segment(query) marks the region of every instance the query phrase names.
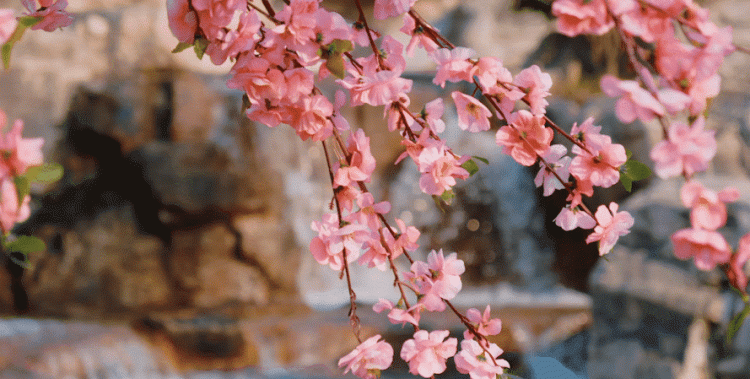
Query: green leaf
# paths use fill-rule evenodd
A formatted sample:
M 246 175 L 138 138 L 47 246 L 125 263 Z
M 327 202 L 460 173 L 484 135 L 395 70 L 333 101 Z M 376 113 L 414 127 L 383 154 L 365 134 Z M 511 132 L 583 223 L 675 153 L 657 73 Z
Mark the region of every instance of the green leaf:
M 632 183 L 633 181 L 629 176 L 621 174 L 620 179 L 620 181 L 628 193 L 632 191 Z
M 632 153 L 633 154 L 631 150 L 627 149 L 625 149 L 626 153 L 626 155 L 627 159 L 625 160 L 629 160 L 632 157 Z
M 61 179 L 64 171 L 62 166 L 58 164 L 54 163 L 46 163 L 39 166 L 30 167 L 27 171 L 25 175 L 29 182 L 35 182 L 48 184 L 53 183 Z
M 470 176 L 472 176 L 477 172 L 479 171 L 479 168 L 477 164 L 471 159 L 462 164 L 461 167 L 468 171 Z
M 328 49 L 331 54 L 342 54 L 353 50 L 353 43 L 349 40 L 345 40 L 335 39 L 328 45 Z
M 13 178 L 16 186 L 16 188 L 18 197 L 19 205 L 23 202 L 23 200 L 30 192 L 30 182 L 26 176 L 18 176 Z
M 45 244 L 41 239 L 33 236 L 19 236 L 16 240 L 6 243 L 4 247 L 7 252 L 16 252 L 21 253 L 25 255 L 36 252 L 43 251 L 47 248 Z
M 18 24 L 15 30 L 8 40 L 2 46 L 1 50 L 3 65 L 5 69 L 8 69 L 10 65 L 10 61 L 11 51 L 14 44 L 20 40 L 27 28 L 35 25 L 41 21 L 42 17 L 25 16 L 18 19 Z
M 727 328 L 727 332 L 726 339 L 728 345 L 731 344 L 732 339 L 743 323 L 748 314 L 750 314 L 750 303 L 746 303 L 744 309 L 732 319 Z
M 326 68 L 335 76 L 340 79 L 344 79 L 346 72 L 345 68 L 345 64 L 342 54 L 336 54 L 330 55 L 326 62 Z
M 195 52 L 198 59 L 202 59 L 208 46 L 210 42 L 207 39 L 203 38 L 199 38 L 194 41 L 194 43 L 193 47 Z
M 178 53 L 183 51 L 192 46 L 194 45 L 191 43 L 179 42 L 175 48 L 170 52 L 173 53 Z
M 628 192 L 632 192 L 632 182 L 637 181 L 648 178 L 651 174 L 650 168 L 646 165 L 642 163 L 632 159 L 630 159 L 624 164 L 620 167 L 620 180 L 623 185 Z
M 471 157 L 482 162 L 485 164 L 489 164 L 489 160 L 483 157 L 477 156 L 473 156 Z

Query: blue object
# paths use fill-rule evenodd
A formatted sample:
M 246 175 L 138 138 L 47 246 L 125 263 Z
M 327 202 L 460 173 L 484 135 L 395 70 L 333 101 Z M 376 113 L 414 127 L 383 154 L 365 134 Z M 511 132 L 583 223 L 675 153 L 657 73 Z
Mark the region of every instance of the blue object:
M 527 359 L 527 363 L 530 367 L 533 379 L 580 379 L 580 377 L 570 370 L 563 366 L 560 362 L 553 358 L 547 357 L 531 357 Z

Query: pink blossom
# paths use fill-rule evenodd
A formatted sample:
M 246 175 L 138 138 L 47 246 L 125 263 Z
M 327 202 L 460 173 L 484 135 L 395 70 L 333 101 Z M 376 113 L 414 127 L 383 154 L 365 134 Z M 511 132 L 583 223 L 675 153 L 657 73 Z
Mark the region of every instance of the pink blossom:
M 170 29 L 179 42 L 191 44 L 194 42 L 194 38 L 197 31 L 198 22 L 196 12 L 190 9 L 189 2 L 188 0 L 166 0 L 167 12 Z
M 445 258 L 441 249 L 437 253 L 433 250 L 428 256 L 428 262 L 416 261 L 411 265 L 411 272 L 405 273 L 405 277 L 414 283 L 421 296 L 419 302 L 425 306 L 428 311 L 442 311 L 446 308 L 442 300 L 449 300 L 455 297 L 462 287 L 460 276 L 465 270 L 463 260 L 457 259 L 457 253 L 450 254 Z
M 587 237 L 586 243 L 590 243 L 595 241 L 599 241 L 599 251 L 600 255 L 606 254 L 613 248 L 620 236 L 628 234 L 634 223 L 633 217 L 627 212 L 618 212 L 618 203 L 611 202 L 608 209 L 604 205 L 600 205 L 595 214 L 596 220 L 598 225 L 594 228 L 594 232 Z
M 347 186 L 352 182 L 362 181 L 366 182 L 370 182 L 370 177 L 376 166 L 376 162 L 370 151 L 370 139 L 367 137 L 362 129 L 359 129 L 350 135 L 347 142 L 347 149 L 349 154 L 351 154 L 351 158 L 348 165 L 341 166 L 338 162 L 335 164 L 334 171 L 335 176 L 334 183 L 335 187 L 342 186 Z
M 690 217 L 693 228 L 700 228 L 710 230 L 716 230 L 724 225 L 727 219 L 727 212 L 725 203 L 736 201 L 739 197 L 739 191 L 734 187 L 729 187 L 717 193 L 704 187 L 697 181 L 689 181 L 683 185 L 681 192 L 681 198 L 684 205 L 691 209 Z
M 552 3 L 552 13 L 557 19 L 557 29 L 561 33 L 571 37 L 581 34 L 591 34 L 602 35 L 611 29 L 614 25 L 614 21 L 608 13 L 606 0 L 557 0 Z
M 32 30 L 37 30 L 42 29 L 46 31 L 51 32 L 59 28 L 68 26 L 72 23 L 73 18 L 68 12 L 64 10 L 67 6 L 67 0 L 58 0 L 54 2 L 50 1 L 41 0 L 39 9 L 36 8 L 36 0 L 22 0 L 22 3 L 29 13 L 25 13 L 26 15 L 34 17 L 39 17 L 43 18 L 40 22 L 31 27 Z
M 373 309 L 376 313 L 380 313 L 385 310 L 389 310 L 388 317 L 390 322 L 395 325 L 400 324 L 403 326 L 408 322 L 415 326 L 419 325 L 420 314 L 418 306 L 414 306 L 408 310 L 403 309 L 400 301 L 398 307 L 394 307 L 394 304 L 389 300 L 381 298 L 373 307 Z
M 451 95 L 456 106 L 458 117 L 458 126 L 463 130 L 467 130 L 470 132 L 477 132 L 489 130 L 490 128 L 489 118 L 492 114 L 483 104 L 473 97 L 462 93 L 458 91 L 454 91 Z
M 13 125 L 12 129 L 5 135 L 0 137 L 0 152 L 2 152 L 2 157 L 0 161 L 0 176 L 14 176 L 23 175 L 29 167 L 36 166 L 43 164 L 43 158 L 42 147 L 44 143 L 44 138 L 22 138 L 23 124 L 23 120 L 16 120 Z M 0 110 L 0 129 L 5 128 L 7 118 L 2 110 Z
M 437 64 L 437 71 L 433 80 L 434 83 L 444 88 L 446 81 L 454 82 L 465 81 L 472 81 L 473 63 L 469 60 L 475 53 L 473 49 L 462 47 L 458 47 L 451 49 L 441 48 L 429 54 Z
M 229 31 L 220 30 L 217 35 L 217 39 L 211 42 L 205 52 L 211 57 L 212 63 L 219 65 L 223 63 L 228 57 L 234 57 L 243 52 L 252 51 L 256 43 L 259 39 L 258 33 L 261 27 L 260 19 L 255 11 L 242 12 L 239 24 L 236 30 L 227 30 Z M 188 15 L 195 13 L 189 12 Z
M 338 367 L 346 366 L 344 374 L 351 370 L 353 374 L 365 379 L 375 379 L 379 378 L 380 371 L 389 368 L 392 362 L 394 350 L 391 345 L 381 339 L 381 335 L 375 335 L 360 344 L 352 351 L 338 361 Z
M 666 178 L 681 175 L 691 176 L 696 172 L 704 171 L 708 168 L 708 164 L 717 152 L 717 143 L 714 136 L 714 131 L 704 130 L 705 120 L 701 115 L 690 127 L 682 123 L 673 123 L 668 130 L 668 138 L 656 144 L 649 155 L 655 163 L 654 170 L 659 177 Z
M 357 199 L 357 205 L 359 206 L 360 210 L 349 215 L 345 219 L 346 221 L 353 222 L 355 221 L 362 225 L 367 225 L 370 230 L 378 230 L 381 225 L 378 215 L 382 215 L 388 213 L 391 208 L 391 204 L 386 201 L 375 203 L 373 195 L 370 193 L 362 193 Z
M 515 106 L 516 101 L 521 100 L 527 94 L 515 85 L 512 84 L 513 80 L 512 74 L 504 67 L 500 59 L 493 57 L 481 57 L 474 67 L 472 76 L 476 76 L 484 94 L 493 98 L 500 108 L 499 117 L 503 118 L 512 112 Z
M 22 201 L 19 201 L 17 188 L 14 183 L 14 179 L 9 176 L 4 176 L 0 182 L 0 224 L 3 234 L 7 235 L 13 228 L 16 223 L 24 221 L 30 216 L 30 209 L 29 204 L 30 200 L 30 196 L 26 195 Z
M 420 46 L 429 53 L 435 51 L 438 47 L 437 43 L 429 37 L 426 34 L 422 26 L 417 27 L 415 19 L 408 13 L 404 15 L 404 24 L 400 30 L 402 32 L 411 36 L 410 41 L 406 48 L 407 55 L 411 57 L 416 46 Z
M 550 95 L 549 91 L 552 85 L 552 80 L 550 75 L 542 72 L 538 65 L 533 65 L 523 70 L 515 77 L 514 84 L 526 93 L 523 99 L 527 101 L 531 110 L 534 115 L 542 115 L 546 113 L 546 106 L 549 104 L 545 98 Z
M 613 144 L 610 137 L 605 135 L 594 135 L 590 134 L 585 142 L 586 150 L 577 145 L 573 145 L 572 152 L 577 155 L 572 159 L 569 169 L 570 173 L 577 178 L 584 179 L 590 181 L 592 185 L 600 186 L 606 188 L 610 187 L 619 181 L 620 176 L 619 172 L 620 166 L 624 164 L 627 160 L 626 152 L 623 146 L 619 144 Z
M 349 224 L 339 228 L 338 217 L 334 214 L 325 214 L 321 222 L 313 221 L 311 225 L 312 229 L 318 232 L 318 236 L 313 239 L 310 244 L 310 250 L 316 261 L 322 265 L 328 265 L 334 270 L 341 270 L 344 264 L 355 260 L 359 255 L 363 243 L 369 239 L 369 233 L 365 226 L 357 224 Z M 346 250 L 346 263 L 344 260 L 344 250 Z
M 554 134 L 552 130 L 545 127 L 545 122 L 542 116 L 534 115 L 526 110 L 522 110 L 514 113 L 510 116 L 509 125 L 504 126 L 499 129 L 496 135 L 496 142 L 499 146 L 503 146 L 503 153 L 510 155 L 520 164 L 526 166 L 531 166 L 536 162 L 537 156 L 545 154 L 548 150 Z
M 444 107 L 442 98 L 437 98 L 431 101 L 426 104 L 424 109 L 421 115 L 430 128 L 434 133 L 442 133 L 445 129 L 445 123 L 442 119 L 444 111 Z
M 17 26 L 18 22 L 14 15 L 14 11 L 11 9 L 0 9 L 0 45 L 5 44 L 14 32 Z
M 469 173 L 460 165 L 469 158 L 462 159 L 458 159 L 441 146 L 430 146 L 422 149 L 418 156 L 417 163 L 422 174 L 419 181 L 420 189 L 424 192 L 431 195 L 440 195 L 444 192 L 450 190 L 456 183 L 456 179 L 465 179 L 469 177 Z
M 737 250 L 730 259 L 729 266 L 729 270 L 726 271 L 728 277 L 733 286 L 746 294 L 746 288 L 748 283 L 748 279 L 745 273 L 744 267 L 747 261 L 750 260 L 750 233 L 749 233 L 740 238 Z
M 502 324 L 500 319 L 491 318 L 491 313 L 490 306 L 487 305 L 483 313 L 474 308 L 471 308 L 467 311 L 466 316 L 469 321 L 475 329 L 478 334 L 484 337 L 500 334 Z M 470 340 L 475 337 L 468 329 L 463 334 L 465 339 Z
M 713 268 L 718 264 L 723 264 L 729 262 L 731 258 L 731 248 L 722 235 L 715 231 L 702 229 L 691 228 L 679 230 L 671 236 L 675 254 L 677 257 L 684 260 L 693 257 L 696 267 L 702 270 L 709 270 Z
M 623 123 L 630 123 L 637 119 L 647 122 L 658 116 L 663 116 L 666 110 L 663 105 L 646 90 L 639 85 L 636 81 L 628 80 L 622 81 L 610 75 L 604 75 L 601 80 L 601 88 L 609 97 L 620 97 L 615 106 L 616 115 Z
M 366 103 L 375 106 L 387 104 L 397 100 L 400 95 L 410 92 L 412 85 L 412 81 L 400 77 L 400 72 L 385 70 L 374 72 L 365 69 L 363 75 L 349 76 L 342 80 L 336 80 L 343 87 L 349 89 L 351 98 L 350 102 L 351 106 L 358 106 Z
M 456 354 L 457 348 L 457 342 L 456 338 L 451 338 L 445 339 L 450 333 L 446 330 L 439 330 L 428 333 L 426 330 L 420 330 L 414 333 L 414 338 L 404 342 L 400 355 L 402 359 L 409 363 L 409 371 L 414 375 L 419 375 L 426 378 L 446 371 L 446 359 Z
M 510 366 L 506 360 L 497 358 L 504 352 L 501 348 L 494 343 L 490 343 L 486 350 L 476 341 L 471 339 L 464 339 L 461 343 L 461 351 L 456 354 L 454 358 L 457 370 L 461 373 L 465 374 L 469 374 L 471 379 L 497 379 L 503 372 L 504 368 L 509 368 Z
M 593 229 L 596 225 L 596 221 L 587 213 L 576 207 L 565 206 L 554 220 L 555 224 L 564 230 L 569 231 L 579 227 L 582 229 Z
M 540 170 L 536 177 L 534 182 L 537 187 L 544 186 L 543 196 L 549 196 L 557 189 L 562 189 L 566 186 L 557 178 L 558 175 L 563 181 L 567 181 L 569 177 L 569 167 L 572 158 L 565 156 L 567 149 L 562 145 L 557 144 L 551 146 L 548 152 L 542 156 L 549 166 L 557 175 L 555 176 L 549 168 L 540 162 Z
M 231 22 L 235 12 L 243 8 L 245 1 L 239 0 L 191 0 L 190 3 L 197 13 L 197 18 L 199 21 L 201 29 L 209 40 L 214 40 L 218 38 L 219 32 Z
M 411 7 L 416 3 L 416 0 L 375 0 L 374 7 L 374 14 L 375 18 L 381 20 L 400 15 L 408 12 Z

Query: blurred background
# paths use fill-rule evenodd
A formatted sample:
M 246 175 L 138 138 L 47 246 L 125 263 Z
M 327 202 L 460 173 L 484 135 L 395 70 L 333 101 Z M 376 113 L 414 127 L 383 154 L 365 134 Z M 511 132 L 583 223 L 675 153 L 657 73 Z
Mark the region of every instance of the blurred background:
M 0 378 L 232 378 L 341 377 L 336 361 L 357 345 L 348 322 L 348 292 L 338 273 L 317 264 L 309 253 L 310 223 L 327 211 L 332 195 L 321 146 L 299 140 L 290 128 L 255 125 L 242 115 L 242 93 L 225 88 L 229 65 L 214 67 L 206 57 L 200 62 L 190 50 L 170 54 L 177 42 L 168 29 L 164 0 L 71 0 L 67 9 L 76 15 L 73 25 L 52 33 L 30 32 L 14 47 L 10 69 L 0 73 L 0 106 L 11 120 L 24 119 L 26 137 L 45 137 L 45 158 L 65 166 L 65 177 L 53 186 L 33 188 L 33 215 L 15 231 L 44 239 L 48 250 L 29 256 L 30 266 L 23 270 L 6 258 L 0 271 Z M 393 164 L 403 150 L 398 137 L 388 133 L 380 108 L 343 109 L 350 124 L 368 133 L 378 166 L 371 189 L 378 199 L 392 202 L 392 215 L 420 228 L 421 258 L 434 248 L 457 253 L 466 264 L 464 288 L 454 302 L 461 309 L 491 305 L 493 316 L 503 320 L 503 332 L 493 340 L 505 350 L 513 373 L 526 378 L 546 378 L 532 367 L 533 357 L 553 357 L 581 378 L 750 378 L 750 327 L 742 327 L 732 342 L 725 341 L 727 325 L 743 305 L 718 271 L 704 272 L 674 257 L 668 236 L 690 223 L 679 198 L 680 180 L 662 181 L 655 177 L 636 183 L 631 194 L 619 184 L 596 193 L 589 206 L 617 201 L 637 219 L 634 228 L 605 259 L 599 259 L 596 247 L 584 244 L 586 233 L 564 232 L 552 223 L 565 201 L 562 192 L 545 198 L 532 182 L 538 167 L 524 168 L 499 151 L 492 132 L 474 134 L 458 133 L 455 111 L 447 105 L 445 138 L 457 153 L 483 156 L 491 162 L 456 189 L 457 197 L 444 213 L 417 186 L 419 174 L 411 163 Z M 615 35 L 569 38 L 555 33 L 548 0 L 420 0 L 414 8 L 455 44 L 474 48 L 480 56 L 497 55 L 514 74 L 535 63 L 551 74 L 555 83 L 547 114 L 566 130 L 590 116 L 639 160 L 650 164 L 647 152 L 661 138 L 658 124 L 622 124 L 614 117 L 613 101 L 598 90 L 599 78 L 606 73 L 631 76 Z M 731 184 L 741 190 L 741 200 L 729 205 L 728 225 L 721 230 L 733 246 L 750 228 L 750 57 L 736 53 L 727 58 L 721 72 L 723 93 L 711 103 L 708 127 L 716 131 L 720 147 L 711 169 L 698 179 L 715 191 Z M 369 309 L 380 297 L 395 299 L 390 273 L 352 268 L 364 335 L 383 334 L 398 350 L 413 330 L 392 325 Z M 750 1 L 719 0 L 698 2 L 710 9 L 715 23 L 734 27 L 735 44 L 750 48 Z M 413 80 L 412 110 L 437 97 L 468 88 L 454 85 L 442 90 L 430 82 L 434 66 L 426 55 L 417 53 L 408 63 L 406 77 Z M 463 332 L 459 321 L 451 314 L 424 314 L 424 327 Z M 399 18 L 374 24 L 407 44 Z M 327 0 L 323 4 L 354 20 L 351 2 Z M 408 367 L 397 358 L 387 378 L 408 376 Z M 22 11 L 20 1 L 2 0 L 0 6 Z M 446 377 L 459 376 L 451 367 Z

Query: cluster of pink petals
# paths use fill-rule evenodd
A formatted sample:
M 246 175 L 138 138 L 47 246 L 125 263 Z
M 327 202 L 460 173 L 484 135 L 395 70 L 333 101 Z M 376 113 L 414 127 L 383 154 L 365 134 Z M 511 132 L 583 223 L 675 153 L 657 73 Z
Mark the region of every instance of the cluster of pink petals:
M 515 103 L 525 97 L 526 93 L 520 89 L 517 85 L 513 85 L 513 78 L 511 73 L 503 65 L 501 59 L 494 57 L 481 57 L 474 67 L 473 76 L 477 77 L 479 83 L 485 96 L 491 97 L 500 108 L 499 117 L 504 118 L 512 112 L 515 107 Z
M 537 65 L 532 65 L 519 73 L 515 78 L 513 83 L 522 90 L 526 94 L 523 98 L 528 104 L 531 110 L 534 115 L 545 115 L 548 103 L 546 99 L 550 94 L 549 91 L 552 85 L 552 81 L 551 76 L 547 73 L 543 73 Z
M 397 16 L 408 12 L 411 7 L 416 3 L 416 0 L 375 0 L 374 5 L 374 15 L 376 19 L 382 20 L 388 18 Z
M 373 306 L 373 310 L 377 313 L 380 313 L 385 310 L 389 310 L 388 317 L 390 322 L 395 325 L 399 324 L 404 325 L 410 323 L 415 326 L 418 326 L 421 314 L 420 312 L 423 306 L 419 304 L 412 307 L 408 310 L 398 306 L 394 306 L 392 302 L 386 299 L 381 299 Z
M 348 165 L 342 167 L 338 162 L 334 168 L 334 184 L 336 187 L 341 186 L 347 186 L 354 182 L 360 181 L 369 182 L 372 174 L 376 166 L 376 162 L 370 151 L 369 137 L 365 135 L 363 130 L 360 129 L 350 135 L 347 144 L 347 149 L 351 157 Z
M 41 18 L 40 22 L 31 27 L 32 31 L 41 29 L 50 32 L 55 30 L 72 24 L 73 18 L 65 9 L 67 6 L 67 0 L 38 0 L 39 7 L 36 6 L 37 0 L 22 0 L 22 3 L 28 12 L 24 15 Z
M 607 2 L 604 0 L 558 0 L 552 3 L 552 13 L 557 19 L 557 29 L 561 33 L 571 37 L 582 34 L 589 34 L 602 35 L 611 29 L 614 25 L 614 21 L 610 16 L 607 9 Z
M 611 251 L 620 236 L 628 234 L 634 223 L 633 217 L 627 212 L 618 212 L 619 207 L 617 203 L 611 202 L 608 208 L 601 204 L 595 214 L 596 220 L 598 225 L 594 228 L 594 232 L 586 238 L 586 242 L 590 243 L 595 241 L 599 241 L 599 254 L 604 255 Z
M 394 351 L 390 344 L 381 340 L 381 335 L 376 335 L 369 338 L 356 347 L 355 349 L 338 361 L 338 366 L 342 367 L 346 366 L 344 373 L 351 371 L 355 375 L 364 379 L 376 379 L 380 377 L 380 371 L 389 368 L 392 362 Z
M 725 203 L 733 202 L 737 200 L 740 195 L 738 190 L 734 187 L 728 187 L 722 190 L 717 193 L 704 187 L 698 181 L 689 181 L 683 185 L 681 192 L 681 198 L 684 205 L 691 209 L 690 216 L 692 227 L 710 230 L 716 230 L 725 225 L 727 218 L 727 212 Z
M 504 352 L 501 348 L 493 343 L 489 343 L 489 347 L 483 348 L 477 341 L 470 339 L 464 339 L 461 343 L 461 351 L 456 354 L 454 358 L 457 370 L 461 373 L 465 374 L 469 374 L 471 379 L 497 379 L 503 372 L 504 368 L 509 368 L 510 366 L 506 360 L 497 358 Z
M 715 131 L 704 130 L 705 119 L 700 115 L 690 127 L 682 123 L 673 123 L 668 131 L 668 138 L 656 144 L 649 155 L 655 163 L 654 171 L 662 178 L 667 178 L 682 175 L 691 176 L 695 173 L 706 170 L 710 161 L 715 155 L 717 151 L 717 143 L 714 135 Z
M 582 229 L 593 229 L 596 225 L 596 220 L 578 207 L 565 206 L 554 220 L 555 224 L 564 230 L 569 231 L 580 227 Z
M 42 147 L 44 142 L 42 138 L 27 139 L 22 137 L 23 122 L 17 119 L 8 133 L 0 137 L 0 192 L 0 227 L 3 234 L 8 234 L 16 223 L 26 220 L 30 214 L 29 202 L 31 198 L 27 194 L 23 199 L 19 199 L 14 177 L 24 175 L 29 167 L 40 165 L 43 163 Z M 0 110 L 0 129 L 4 129 L 7 123 L 7 118 L 4 112 Z
M 731 257 L 731 248 L 723 236 L 719 233 L 715 231 L 695 228 L 689 228 L 680 230 L 673 234 L 671 238 L 674 248 L 675 255 L 681 259 L 688 259 L 692 257 L 697 268 L 704 270 L 710 270 L 718 264 L 723 264 L 729 262 Z
M 457 338 L 451 338 L 445 339 L 450 333 L 446 330 L 440 330 L 429 332 L 425 330 L 420 330 L 414 333 L 414 338 L 404 342 L 400 355 L 409 365 L 409 371 L 414 375 L 419 375 L 423 377 L 428 378 L 436 374 L 440 374 L 446 370 L 446 360 L 456 354 L 457 348 Z
M 445 191 L 449 191 L 457 183 L 455 179 L 465 179 L 469 177 L 469 173 L 461 165 L 469 159 L 469 156 L 457 157 L 447 148 L 445 141 L 441 140 L 429 139 L 429 133 L 423 133 L 420 136 L 416 143 L 405 140 L 401 142 L 406 145 L 406 152 L 401 155 L 397 161 L 397 163 L 407 155 L 411 157 L 417 165 L 419 170 L 422 174 L 419 181 L 420 189 L 424 192 L 431 195 L 442 195 Z
M 383 70 L 379 71 L 365 70 L 362 74 L 356 73 L 352 76 L 347 76 L 345 79 L 337 81 L 341 86 L 349 90 L 351 98 L 350 102 L 351 106 L 356 106 L 364 104 L 368 104 L 374 106 L 385 105 L 398 100 L 399 97 L 411 91 L 412 81 L 401 77 L 401 71 Z
M 416 20 L 409 14 L 404 14 L 404 24 L 400 31 L 412 37 L 406 48 L 406 52 L 408 56 L 413 56 L 413 52 L 416 47 L 419 46 L 429 53 L 435 51 L 438 47 L 435 41 L 428 37 L 422 27 L 417 27 Z
M 369 268 L 376 267 L 384 272 L 389 266 L 389 259 L 395 259 L 406 251 L 413 252 L 419 247 L 417 243 L 420 233 L 414 226 L 407 226 L 401 219 L 394 219 L 401 232 L 394 237 L 392 232 L 386 228 L 382 228 L 372 234 L 370 239 L 366 243 L 366 251 L 357 262 L 362 265 L 367 265 Z
M 582 181 L 587 181 L 596 186 L 600 186 L 606 188 L 610 187 L 619 181 L 620 176 L 619 169 L 627 160 L 626 152 L 623 146 L 619 144 L 613 144 L 610 137 L 605 135 L 596 135 L 590 134 L 584 143 L 585 149 L 577 145 L 573 145 L 572 152 L 577 155 L 572 159 L 569 169 L 570 173 L 578 179 Z
M 630 123 L 638 119 L 645 122 L 650 121 L 658 116 L 663 116 L 666 110 L 662 104 L 650 93 L 639 85 L 638 82 L 631 80 L 620 80 L 610 75 L 604 75 L 601 80 L 601 88 L 609 97 L 619 97 L 615 107 L 617 117 L 624 123 Z
M 310 244 L 310 250 L 316 261 L 322 265 L 329 265 L 332 270 L 341 270 L 343 265 L 356 260 L 359 256 L 362 244 L 369 239 L 369 233 L 366 226 L 353 223 L 339 227 L 338 217 L 334 214 L 325 214 L 322 219 L 322 222 L 313 221 L 311 227 L 314 231 L 318 232 L 318 236 L 313 239 Z M 346 262 L 344 259 L 344 252 L 346 249 Z
M 509 125 L 504 126 L 499 129 L 496 135 L 496 142 L 499 146 L 503 146 L 503 153 L 508 154 L 521 165 L 530 166 L 536 162 L 538 156 L 544 155 L 549 150 L 554 134 L 552 130 L 545 127 L 545 121 L 543 116 L 535 115 L 524 109 L 510 115 Z
M 471 308 L 467 311 L 466 316 L 469 321 L 472 325 L 477 333 L 482 337 L 485 337 L 499 334 L 502 327 L 501 319 L 491 318 L 491 312 L 490 307 L 488 304 L 483 313 L 474 308 Z M 465 339 L 470 340 L 470 339 L 479 338 L 467 329 L 463 335 Z
M 567 182 L 570 175 L 569 168 L 572 158 L 566 156 L 567 148 L 562 145 L 556 144 L 549 147 L 549 151 L 542 156 L 549 166 L 549 168 L 540 162 L 540 170 L 537 175 L 534 182 L 537 187 L 544 186 L 543 193 L 544 196 L 550 196 L 555 190 L 565 188 L 565 185 L 560 180 Z
M 428 256 L 427 262 L 415 261 L 411 267 L 411 272 L 405 273 L 404 277 L 412 283 L 413 283 L 420 296 L 419 303 L 424 305 L 428 311 L 442 311 L 446 308 L 443 300 L 448 300 L 453 299 L 462 288 L 460 276 L 465 270 L 464 262 L 457 258 L 457 253 L 451 253 L 446 258 L 441 250 L 437 252 L 433 250 Z
M 451 95 L 456 106 L 458 117 L 458 125 L 462 130 L 466 130 L 470 132 L 477 132 L 489 130 L 490 126 L 489 118 L 492 114 L 481 102 L 472 96 L 464 94 L 458 91 L 454 91 Z
M 745 264 L 750 258 L 750 233 L 743 236 L 739 241 L 736 253 L 730 258 L 729 269 L 727 272 L 727 276 L 734 287 L 746 294 L 746 290 L 748 283 L 748 279 L 744 269 Z
M 444 88 L 446 81 L 454 82 L 467 81 L 471 81 L 474 64 L 469 60 L 475 53 L 473 49 L 462 47 L 458 47 L 451 49 L 441 48 L 429 54 L 437 64 L 437 71 L 433 80 L 434 83 Z

